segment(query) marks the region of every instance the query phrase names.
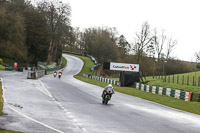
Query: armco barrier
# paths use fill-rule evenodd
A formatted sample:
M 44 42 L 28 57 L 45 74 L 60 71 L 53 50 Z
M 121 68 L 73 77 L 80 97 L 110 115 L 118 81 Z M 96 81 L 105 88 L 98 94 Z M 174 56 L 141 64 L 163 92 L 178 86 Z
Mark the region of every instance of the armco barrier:
M 100 81 L 106 83 L 115 85 L 119 86 L 119 81 L 108 79 L 101 76 L 96 76 L 92 75 L 90 76 L 86 74 L 82 75 L 86 78 L 91 78 L 91 79 Z
M 50 72 L 48 71 L 53 71 L 57 70 L 61 67 L 60 63 L 59 65 L 53 68 L 46 68 L 45 71 Z
M 5 70 L 10 71 L 14 70 L 13 69 L 12 67 L 5 67 Z
M 191 92 L 187 92 L 180 90 L 173 89 L 169 88 L 160 87 L 147 85 L 139 83 L 136 83 L 136 88 L 143 91 L 149 92 L 155 94 L 165 95 L 179 99 L 181 99 L 187 101 L 191 101 Z M 200 98 L 200 93 L 199 95 L 199 100 Z

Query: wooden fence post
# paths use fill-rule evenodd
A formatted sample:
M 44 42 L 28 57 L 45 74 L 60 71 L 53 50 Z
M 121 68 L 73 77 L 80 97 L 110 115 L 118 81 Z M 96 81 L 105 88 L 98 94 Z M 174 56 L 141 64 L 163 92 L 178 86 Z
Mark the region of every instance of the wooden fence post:
M 184 83 L 184 74 L 182 77 L 182 86 Z
M 187 86 L 189 86 L 189 74 L 187 77 Z
M 198 86 L 200 86 L 200 77 L 199 75 L 198 82 Z
M 193 86 L 195 86 L 194 79 L 194 75 L 193 78 Z
M 170 74 L 168 77 L 168 81 L 170 84 Z
M 179 75 L 177 75 L 177 84 L 179 84 Z

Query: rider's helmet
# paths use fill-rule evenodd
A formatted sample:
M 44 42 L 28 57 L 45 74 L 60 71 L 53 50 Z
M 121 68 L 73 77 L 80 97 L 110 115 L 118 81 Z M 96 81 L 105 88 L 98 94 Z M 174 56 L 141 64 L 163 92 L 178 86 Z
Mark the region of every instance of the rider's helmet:
M 109 83 L 108 87 L 112 87 L 111 83 L 110 85 Z

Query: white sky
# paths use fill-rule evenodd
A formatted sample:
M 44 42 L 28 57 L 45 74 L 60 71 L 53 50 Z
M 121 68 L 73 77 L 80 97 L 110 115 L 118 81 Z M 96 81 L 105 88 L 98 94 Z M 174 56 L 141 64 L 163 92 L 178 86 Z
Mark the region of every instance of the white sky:
M 61 0 L 70 4 L 72 9 L 71 16 L 71 25 L 74 27 L 78 27 L 83 28 L 108 26 L 109 27 L 116 27 L 120 35 L 123 34 L 126 38 L 129 43 L 133 42 L 135 37 L 136 37 L 135 33 L 140 31 L 142 24 L 146 21 L 148 21 L 152 30 L 156 27 L 159 32 L 164 29 L 167 36 L 177 40 L 178 44 L 172 53 L 172 56 L 182 60 L 191 61 L 195 61 L 194 53 L 200 51 L 200 16 L 200 0 Z

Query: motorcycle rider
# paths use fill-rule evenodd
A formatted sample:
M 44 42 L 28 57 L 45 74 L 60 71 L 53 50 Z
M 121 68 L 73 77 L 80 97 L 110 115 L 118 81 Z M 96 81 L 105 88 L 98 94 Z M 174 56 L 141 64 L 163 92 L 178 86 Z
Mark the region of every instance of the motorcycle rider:
M 108 91 L 112 91 L 112 94 L 109 94 L 111 99 L 113 93 L 114 94 L 115 93 L 114 90 L 113 86 L 110 84 L 108 84 L 103 91 L 102 96 L 104 99 L 107 92 Z
M 54 75 L 55 78 L 57 74 L 57 73 L 55 70 Z
M 62 72 L 60 71 L 58 75 L 59 79 L 61 78 Z

